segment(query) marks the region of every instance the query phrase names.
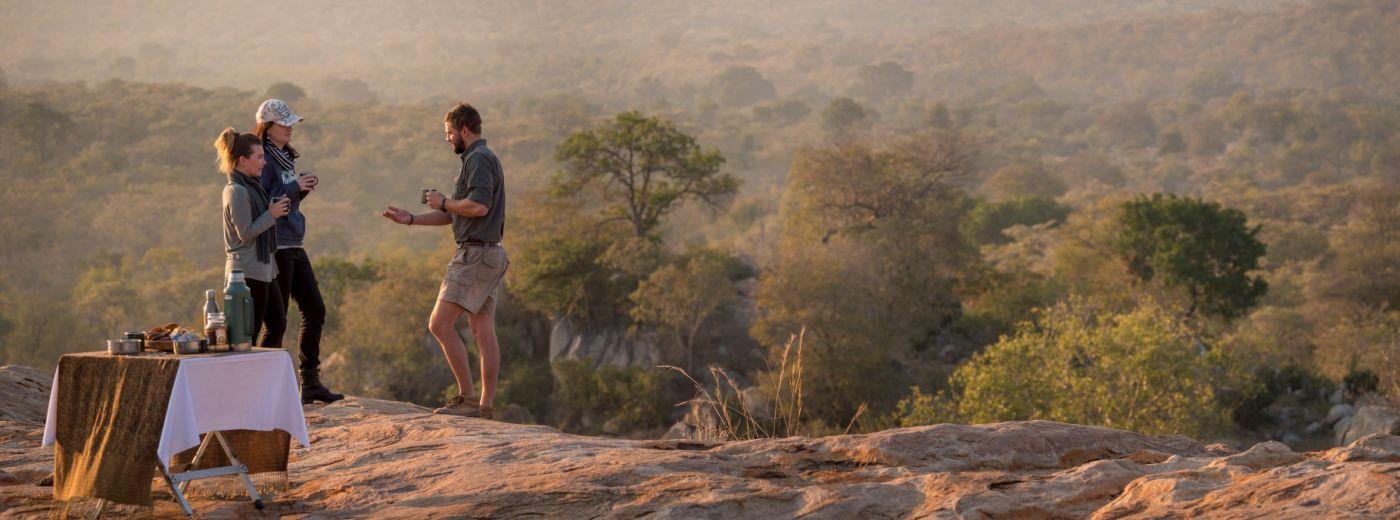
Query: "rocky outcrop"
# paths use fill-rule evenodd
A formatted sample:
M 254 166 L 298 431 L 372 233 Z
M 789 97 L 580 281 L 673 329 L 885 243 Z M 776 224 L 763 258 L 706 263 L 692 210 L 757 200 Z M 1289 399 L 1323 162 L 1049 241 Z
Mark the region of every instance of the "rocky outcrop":
M 1393 435 L 1400 434 L 1400 412 L 1390 407 L 1375 405 L 1367 405 L 1360 407 L 1350 419 L 1340 444 L 1345 446 L 1365 437 L 1376 434 Z
M 0 420 L 23 422 L 44 422 L 47 410 L 47 397 L 52 385 L 52 377 L 29 367 L 14 365 L 0 366 Z
M 1178 436 L 1150 436 L 1105 428 L 1036 421 L 975 425 L 946 424 L 822 438 L 801 437 L 721 443 L 674 440 L 639 441 L 567 435 L 551 428 L 434 415 L 415 405 L 352 397 L 333 405 L 307 407 L 313 447 L 294 449 L 289 488 L 269 499 L 269 512 L 316 518 L 545 517 L 780 518 L 806 516 L 821 518 L 911 517 L 944 518 L 1128 518 L 1225 517 L 1309 518 L 1322 516 L 1393 517 L 1400 514 L 1400 437 L 1378 435 L 1323 452 L 1296 453 L 1273 441 L 1240 452 Z M 0 468 L 28 467 L 31 471 L 0 488 L 0 516 L 10 513 L 47 514 L 47 490 L 27 482 L 52 459 L 38 447 L 38 424 L 6 421 L 0 425 L 28 433 L 4 437 Z M 195 503 L 204 518 L 247 517 L 255 512 L 246 501 L 200 497 Z M 173 504 L 160 503 L 157 517 L 178 517 Z
M 639 366 L 649 367 L 654 366 L 659 362 L 658 350 L 655 345 L 643 339 L 629 336 L 624 332 L 608 329 L 600 331 L 589 331 L 577 326 L 568 318 L 556 320 L 551 331 L 549 341 L 549 357 L 551 361 L 567 359 L 590 359 L 600 364 L 608 364 L 620 367 Z

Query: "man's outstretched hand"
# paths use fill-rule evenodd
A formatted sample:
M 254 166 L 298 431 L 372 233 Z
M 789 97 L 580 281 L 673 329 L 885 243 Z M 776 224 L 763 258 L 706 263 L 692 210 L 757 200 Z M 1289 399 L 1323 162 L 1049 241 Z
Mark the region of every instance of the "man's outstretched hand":
M 382 216 L 402 225 L 408 225 L 412 220 L 411 213 L 403 209 L 392 206 L 388 206 L 382 213 Z

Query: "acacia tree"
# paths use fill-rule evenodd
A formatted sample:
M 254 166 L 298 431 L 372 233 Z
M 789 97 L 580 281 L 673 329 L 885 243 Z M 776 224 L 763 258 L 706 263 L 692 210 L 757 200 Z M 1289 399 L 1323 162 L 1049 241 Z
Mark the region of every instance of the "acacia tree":
M 1267 247 L 1255 237 L 1261 228 L 1248 226 L 1244 212 L 1196 199 L 1157 194 L 1150 197 L 1142 196 L 1123 204 L 1120 222 L 1123 226 L 1114 245 L 1133 275 L 1146 282 L 1157 281 L 1166 286 L 1184 290 L 1188 300 L 1187 317 L 1199 311 L 1229 320 L 1240 316 L 1257 302 L 1267 291 L 1268 285 L 1260 276 L 1251 276 Z
M 691 136 L 681 131 L 669 120 L 647 116 L 635 111 L 627 111 L 598 126 L 572 134 L 556 148 L 556 158 L 565 166 L 553 183 L 552 190 L 555 195 L 577 193 L 591 186 L 601 185 L 604 192 L 602 215 L 604 221 L 621 220 L 629 223 L 636 237 L 651 238 L 662 217 L 680 207 L 686 200 L 693 199 L 718 207 L 722 199 L 737 192 L 738 180 L 719 171 L 725 159 L 717 150 L 703 150 Z

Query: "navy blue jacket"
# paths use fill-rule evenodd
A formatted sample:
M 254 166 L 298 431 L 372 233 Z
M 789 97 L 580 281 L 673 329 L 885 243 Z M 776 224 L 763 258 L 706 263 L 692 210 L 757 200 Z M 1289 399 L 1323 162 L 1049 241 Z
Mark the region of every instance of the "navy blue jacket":
M 279 249 L 303 247 L 306 228 L 306 219 L 299 209 L 301 200 L 310 192 L 302 192 L 297 182 L 297 174 L 294 170 L 288 171 L 281 169 L 277 161 L 271 157 L 267 157 L 260 179 L 262 185 L 272 199 L 284 194 L 290 199 L 291 211 L 276 221 L 276 242 Z

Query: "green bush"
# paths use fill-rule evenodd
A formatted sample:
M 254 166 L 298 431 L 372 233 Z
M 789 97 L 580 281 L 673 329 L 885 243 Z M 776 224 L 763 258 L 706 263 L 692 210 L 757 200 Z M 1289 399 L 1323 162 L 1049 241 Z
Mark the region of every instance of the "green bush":
M 554 398 L 556 403 L 579 413 L 598 419 L 598 426 L 607 421 L 617 419 L 621 430 L 627 431 L 665 426 L 676 401 L 669 390 L 671 374 L 665 371 L 644 369 L 633 367 L 621 368 L 610 365 L 597 366 L 590 360 L 563 360 L 552 363 L 555 386 Z
M 1256 384 L 1243 388 L 1241 392 L 1223 392 L 1218 394 L 1219 401 L 1225 406 L 1230 409 L 1234 423 L 1239 427 L 1245 429 L 1254 429 L 1271 426 L 1274 420 L 1267 412 L 1267 408 L 1282 397 L 1295 391 L 1302 391 L 1305 400 L 1322 401 L 1333 386 L 1327 379 L 1303 366 L 1289 363 L 1279 366 L 1261 366 L 1254 370 L 1254 379 Z
M 1022 323 L 1014 336 L 1006 337 L 958 369 L 951 378 L 951 394 L 942 399 L 917 393 L 900 403 L 901 423 L 908 425 L 944 420 L 956 420 L 974 423 L 1037 419 L 1104 426 L 1147 433 L 1198 435 L 1221 430 L 1230 423 L 1228 410 L 1215 399 L 1216 389 L 1238 386 L 1243 379 L 1219 353 L 1201 354 L 1191 333 L 1162 308 L 1150 304 L 1128 313 L 1096 316 L 1073 301 L 1044 310 L 1036 325 Z
M 1375 373 L 1369 370 L 1355 370 L 1344 376 L 1344 386 L 1350 395 L 1357 396 L 1376 391 L 1379 386 L 1379 378 Z
M 1070 208 L 1047 197 L 1029 196 L 1005 201 L 979 204 L 969 215 L 964 229 L 969 239 L 979 244 L 1005 244 L 1012 240 L 1001 232 L 1014 225 L 1033 225 L 1051 221 L 1063 222 L 1070 212 Z
M 545 411 L 554 384 L 552 372 L 547 364 L 524 362 L 517 364 L 513 364 L 506 373 L 499 394 L 500 401 L 525 407 L 537 417 L 541 417 Z

